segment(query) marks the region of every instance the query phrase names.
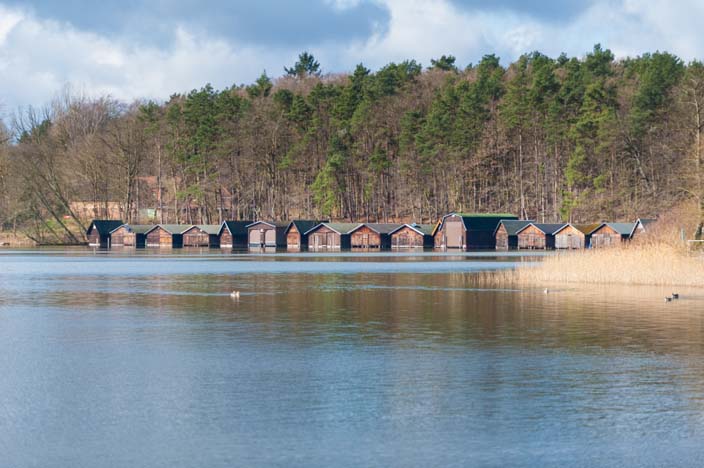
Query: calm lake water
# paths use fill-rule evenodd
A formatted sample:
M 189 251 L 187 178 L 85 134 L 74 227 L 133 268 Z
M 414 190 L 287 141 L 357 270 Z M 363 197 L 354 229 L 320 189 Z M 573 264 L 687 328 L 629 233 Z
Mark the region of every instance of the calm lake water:
M 557 288 L 547 295 L 539 289 L 491 289 L 476 282 L 476 271 L 511 267 L 520 261 L 539 261 L 539 256 L 479 254 L 229 255 L 203 252 L 145 253 L 34 250 L 0 252 L 0 467 L 63 467 L 402 466 L 704 466 L 704 292 L 683 290 L 681 300 L 665 304 L 659 288 Z M 231 290 L 242 291 L 239 301 L 228 297 Z

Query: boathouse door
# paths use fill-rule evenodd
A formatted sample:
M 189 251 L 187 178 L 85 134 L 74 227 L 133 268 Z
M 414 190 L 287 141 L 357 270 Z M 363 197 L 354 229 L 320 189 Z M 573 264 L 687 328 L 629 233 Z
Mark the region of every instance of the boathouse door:
M 264 244 L 267 246 L 276 246 L 276 229 L 269 229 L 265 231 L 264 232 Z
M 464 242 L 464 232 L 462 224 L 462 220 L 459 218 L 448 218 L 446 222 L 446 244 L 445 244 L 447 248 L 463 248 Z

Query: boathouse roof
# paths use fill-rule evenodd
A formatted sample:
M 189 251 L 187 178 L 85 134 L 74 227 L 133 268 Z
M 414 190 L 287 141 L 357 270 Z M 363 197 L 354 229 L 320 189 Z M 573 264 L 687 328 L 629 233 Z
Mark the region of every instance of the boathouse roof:
M 398 231 L 406 227 L 407 227 L 417 232 L 422 235 L 433 235 L 436 225 L 434 224 L 419 224 L 414 223 L 410 224 L 402 224 L 397 226 L 396 228 L 389 232 L 389 234 L 393 234 Z
M 495 230 L 499 222 L 503 220 L 517 220 L 517 216 L 509 213 L 467 213 L 456 212 L 445 215 L 442 219 L 440 225 L 441 226 L 448 217 L 456 216 L 462 218 L 463 223 L 465 230 Z
M 93 228 L 97 230 L 100 235 L 107 235 L 124 224 L 122 220 L 102 220 L 96 219 L 91 222 L 91 224 L 86 231 L 86 235 L 89 235 Z
M 631 236 L 636 227 L 636 223 L 602 223 L 610 227 L 623 236 Z
M 224 221 L 220 227 L 218 234 L 222 233 L 223 229 L 227 228 L 231 235 L 247 235 L 247 227 L 253 222 L 250 220 L 240 220 L 238 221 Z
M 292 226 L 295 226 L 299 233 L 304 234 L 308 231 L 322 223 L 328 222 L 324 220 L 293 220 L 288 224 L 287 231 L 288 232 Z
M 403 226 L 403 224 L 397 223 L 362 223 L 353 230 L 357 230 L 363 226 L 365 226 L 369 228 L 379 234 L 389 234 L 394 231 L 398 228 Z
M 155 226 L 153 225 L 140 225 L 122 224 L 110 232 L 111 234 L 123 227 L 127 229 L 129 232 L 137 234 L 144 234 L 150 230 Z
M 508 235 L 511 236 L 517 235 L 518 232 L 530 224 L 534 222 L 534 220 L 501 220 L 494 231 L 494 236 L 502 224 L 506 230 Z
M 215 235 L 219 234 L 221 226 L 222 225 L 216 224 L 206 224 L 204 225 L 197 225 L 193 226 L 210 235 Z
M 149 229 L 147 233 L 152 231 L 160 227 L 167 232 L 172 235 L 177 234 L 182 234 L 186 231 L 193 227 L 195 225 L 171 224 L 158 224 Z
M 325 223 L 321 223 L 308 230 L 308 231 L 303 234 L 307 234 L 321 227 L 321 226 L 325 226 L 341 235 L 349 233 L 354 230 L 358 227 L 362 225 L 362 223 Z

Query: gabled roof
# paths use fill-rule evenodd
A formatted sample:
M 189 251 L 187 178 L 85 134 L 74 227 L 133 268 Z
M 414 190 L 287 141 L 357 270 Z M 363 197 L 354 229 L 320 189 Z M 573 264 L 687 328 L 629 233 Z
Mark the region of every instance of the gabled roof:
M 111 234 L 124 226 L 129 232 L 137 234 L 143 234 L 147 232 L 153 228 L 153 225 L 137 225 L 123 224 L 114 229 L 110 232 Z
M 304 234 L 311 229 L 322 223 L 328 222 L 324 220 L 292 220 L 288 225 L 286 232 L 288 232 L 294 224 L 299 233 Z
M 361 223 L 326 223 L 320 223 L 307 231 L 303 234 L 307 234 L 321 227 L 321 226 L 325 226 L 341 235 L 348 234 L 354 230 L 358 227 L 362 225 Z
M 202 231 L 210 235 L 216 235 L 219 233 L 221 225 L 216 225 L 211 224 L 207 225 L 196 225 L 192 226 L 184 231 L 184 233 L 189 230 L 193 228 L 197 228 Z
M 517 217 L 513 214 L 507 213 L 467 213 L 455 212 L 450 214 L 446 216 L 454 215 L 469 218 L 494 218 L 498 217 L 502 219 L 513 219 Z
M 98 231 L 99 235 L 107 235 L 124 224 L 121 220 L 100 220 L 96 219 L 91 222 L 90 226 L 86 229 L 86 235 L 89 235 L 93 227 Z
M 220 227 L 218 234 L 222 234 L 223 229 L 227 228 L 231 235 L 247 235 L 247 226 L 253 223 L 251 220 L 243 220 L 241 221 L 224 221 Z
M 585 232 L 581 230 L 576 226 L 569 223 L 565 223 L 567 224 L 563 224 L 560 228 L 553 232 L 553 235 L 557 235 L 560 232 L 568 227 L 572 227 L 577 230 L 583 233 Z
M 638 218 L 635 223 L 635 225 L 634 229 L 639 225 L 640 225 L 644 228 L 645 228 L 649 225 L 654 223 L 658 220 L 657 219 L 647 218 Z
M 534 220 L 501 220 L 494 231 L 494 236 L 502 224 L 504 226 L 509 236 L 517 235 L 518 231 L 524 228 L 528 225 L 534 222 Z
M 628 236 L 630 237 L 636 227 L 636 223 L 603 223 L 610 227 L 623 236 Z
M 404 225 L 397 223 L 362 223 L 353 230 L 356 230 L 364 226 L 368 227 L 370 229 L 379 234 L 389 234 L 395 230 Z
M 568 224 L 564 223 L 532 223 L 534 226 L 544 233 L 550 235 L 554 235 L 558 231 L 565 227 Z
M 598 230 L 605 226 L 609 227 L 615 231 L 622 236 L 631 236 L 636 227 L 636 223 L 618 223 L 604 222 L 599 224 L 598 224 L 596 228 L 592 230 L 589 234 L 592 234 Z
M 574 225 L 574 227 L 586 235 L 590 235 L 593 232 L 600 227 L 601 227 L 602 223 L 594 223 L 590 224 L 580 224 Z
M 146 232 L 148 233 L 160 227 L 170 234 L 181 234 L 189 229 L 193 227 L 193 225 L 168 224 L 167 224 L 159 224 L 154 226 Z
M 443 224 L 446 218 L 454 216 L 462 217 L 462 219 L 465 230 L 488 230 L 495 231 L 499 221 L 504 220 L 517 220 L 518 217 L 509 213 L 462 213 L 454 212 L 446 215 L 441 219 L 441 224 Z
M 422 235 L 433 235 L 434 230 L 437 225 L 431 224 L 419 224 L 413 223 L 411 224 L 402 224 L 397 226 L 396 228 L 389 232 L 389 234 L 393 234 L 398 231 L 406 227 L 407 227 L 417 232 Z
M 516 234 L 519 234 L 524 231 L 529 227 L 527 226 L 535 226 L 538 230 L 544 234 L 551 235 L 555 234 L 558 231 L 562 230 L 567 224 L 563 223 L 529 223 L 517 231 Z
M 246 226 L 248 230 L 249 228 L 258 224 L 265 224 L 273 228 L 286 228 L 290 225 L 288 223 L 274 222 L 260 220 L 258 221 L 253 222 Z

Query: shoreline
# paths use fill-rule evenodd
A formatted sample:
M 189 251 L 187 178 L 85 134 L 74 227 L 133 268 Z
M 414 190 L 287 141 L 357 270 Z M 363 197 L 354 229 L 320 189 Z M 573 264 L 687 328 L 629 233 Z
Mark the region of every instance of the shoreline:
M 489 273 L 488 279 L 499 284 L 508 283 L 523 286 L 549 288 L 555 285 L 588 286 L 592 285 L 617 286 L 689 287 L 704 288 L 704 256 L 683 250 L 683 248 L 663 243 L 624 245 L 618 248 L 593 249 L 571 252 L 562 252 L 552 256 L 547 256 L 540 262 L 534 262 L 529 265 L 518 265 L 515 269 Z

